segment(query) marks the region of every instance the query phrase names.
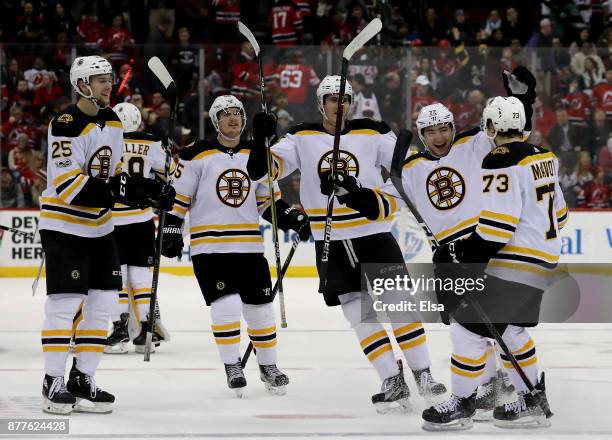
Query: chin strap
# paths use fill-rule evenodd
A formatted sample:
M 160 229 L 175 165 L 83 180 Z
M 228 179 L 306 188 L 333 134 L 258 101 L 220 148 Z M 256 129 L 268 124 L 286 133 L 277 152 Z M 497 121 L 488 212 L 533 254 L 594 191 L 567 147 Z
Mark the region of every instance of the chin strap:
M 231 141 L 235 141 L 240 139 L 241 133 L 236 137 L 234 138 L 229 137 L 225 135 L 220 131 L 218 131 L 218 138 L 219 136 L 227 140 Z
M 76 89 L 76 93 L 80 95 L 82 97 L 89 100 L 99 109 L 104 108 L 98 104 L 98 100 L 93 96 L 93 92 L 89 84 L 85 84 L 89 92 L 89 95 L 85 95 L 80 89 Z

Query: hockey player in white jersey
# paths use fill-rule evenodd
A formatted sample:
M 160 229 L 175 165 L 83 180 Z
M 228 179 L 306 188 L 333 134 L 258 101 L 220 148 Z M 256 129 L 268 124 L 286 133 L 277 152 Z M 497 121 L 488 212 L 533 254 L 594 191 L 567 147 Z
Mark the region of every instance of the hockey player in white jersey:
M 182 253 L 183 243 L 181 229 L 185 215 L 189 212 L 190 251 L 196 277 L 207 305 L 211 307 L 212 329 L 226 373 L 228 386 L 241 398 L 246 382 L 240 359 L 240 321 L 243 314 L 248 326 L 247 332 L 255 349 L 260 370 L 260 377 L 269 393 L 283 395 L 289 378 L 277 368 L 277 339 L 269 265 L 263 254 L 264 249 L 259 224 L 259 215 L 270 221 L 270 194 L 267 180 L 253 180 L 248 177 L 246 168 L 249 152 L 254 144 L 264 143 L 264 136 L 256 136 L 255 141 L 244 141 L 240 138 L 246 124 L 246 115 L 242 104 L 235 96 L 225 95 L 216 98 L 209 111 L 212 122 L 218 134 L 216 141 L 197 141 L 183 150 L 174 175 L 174 185 L 177 191 L 174 208 L 166 218 L 163 241 L 162 254 L 172 259 Z M 307 216 L 301 211 L 291 208 L 280 198 L 280 192 L 275 184 L 277 191 L 275 195 L 279 229 L 297 231 L 303 240 L 308 240 L 311 234 Z
M 480 210 L 480 171 L 482 160 L 491 151 L 491 141 L 479 127 L 455 135 L 454 115 L 440 102 L 425 107 L 421 110 L 416 121 L 418 134 L 427 151 L 411 155 L 406 159 L 402 174 L 402 185 L 407 195 L 422 217 L 438 243 L 445 244 L 465 237 L 475 230 Z M 507 379 L 501 370 L 497 370 L 495 349 L 491 343 L 477 358 L 469 360 L 475 371 L 466 372 L 454 367 L 451 372 L 452 383 L 460 379 L 463 373 L 470 374 L 476 384 L 482 384 L 477 395 L 476 404 L 477 413 L 475 420 L 490 420 L 497 401 L 513 389 L 505 383 Z M 389 202 L 389 196 L 393 197 L 399 206 L 404 204 L 392 182 L 388 181 L 377 190 L 362 188 L 354 177 L 339 174 L 339 199 L 373 220 L 380 215 L 380 207 Z M 511 73 L 505 72 L 503 78 L 508 94 L 518 96 L 525 104 L 531 115 L 531 106 L 535 97 L 535 78 L 526 68 L 519 66 Z M 450 325 L 449 316 L 459 304 L 460 296 L 451 295 L 447 292 L 437 292 L 439 302 L 445 305 L 441 313 L 443 322 Z M 436 269 L 438 278 L 457 277 L 456 273 L 448 271 L 446 266 Z
M 119 250 L 122 275 L 122 289 L 119 293 L 118 305 L 113 315 L 113 329 L 107 340 L 105 353 L 116 354 L 129 352 L 126 344 L 131 339 L 137 353 L 144 352 L 146 333 L 145 325 L 148 319 L 151 295 L 152 275 L 151 267 L 154 261 L 155 245 L 155 227 L 152 208 L 140 208 L 127 206 L 121 203 L 116 203 L 112 210 L 115 235 Z M 124 147 L 121 160 L 125 171 L 130 176 L 142 176 L 164 181 L 165 177 L 166 153 L 159 138 L 139 130 L 142 120 L 140 110 L 132 103 L 119 103 L 113 109 L 123 124 L 123 141 Z M 161 341 L 169 340 L 169 335 L 161 320 L 156 318 L 153 341 L 157 347 Z M 136 322 L 130 322 L 130 310 L 132 318 Z M 172 164 L 169 173 L 173 172 Z
M 51 121 L 48 132 L 48 185 L 41 198 L 40 231 L 42 245 L 45 253 L 47 296 L 44 321 L 41 335 L 45 366 L 45 374 L 42 392 L 44 400 L 43 410 L 50 413 L 67 414 L 73 410 L 91 412 L 110 412 L 115 399 L 113 395 L 97 387 L 94 376 L 105 345 L 110 317 L 117 300 L 117 293 L 121 286 L 121 272 L 117 247 L 114 239 L 111 209 L 116 201 L 135 206 L 158 205 L 164 186 L 150 179 L 129 177 L 124 172 L 114 175 L 119 166 L 123 144 L 122 124 L 115 113 L 108 107 L 112 85 L 112 68 L 108 61 L 98 56 L 76 57 L 70 71 L 70 81 L 79 98 L 77 104 L 68 107 Z M 76 357 L 66 385 L 64 378 L 72 330 L 73 318 L 84 299 L 83 318 L 76 331 L 75 346 Z
M 542 295 L 558 262 L 561 245 L 559 233 L 567 220 L 567 209 L 558 180 L 559 163 L 554 154 L 540 147 L 522 141 L 526 119 L 523 104 L 514 97 L 497 97 L 489 101 L 483 112 L 482 127 L 497 146 L 483 160 L 481 174 L 481 210 L 476 229 L 467 238 L 443 245 L 433 254 L 436 263 L 488 263 L 485 291 L 477 295 L 476 299 L 495 326 L 542 400 L 546 402 L 544 374 L 539 378 L 535 345 L 525 327 L 537 326 Z M 493 415 L 495 425 L 502 427 L 542 427 L 550 425 L 536 399 L 503 353 L 504 365 L 518 394 L 517 400 L 495 408 Z M 455 321 L 451 326 L 453 345 L 452 367 L 470 368 L 469 360 L 481 353 L 490 334 L 471 306 L 457 310 L 453 315 Z M 470 426 L 469 420 L 473 413 L 475 387 L 469 376 L 456 386 L 448 402 L 424 411 L 425 429 L 439 430 Z
M 376 218 L 370 219 L 340 202 L 333 209 L 333 223 L 327 283 L 321 278 L 319 290 L 328 306 L 341 305 L 345 317 L 355 331 L 363 353 L 375 368 L 382 382 L 381 391 L 371 398 L 379 412 L 405 412 L 410 410 L 409 392 L 400 363 L 396 361 L 389 336 L 383 325 L 374 319 L 363 319 L 361 302 L 370 301 L 370 295 L 363 287 L 362 263 L 382 264 L 405 268 L 402 252 L 390 232 L 395 200 L 390 197 L 382 202 L 384 209 Z M 317 89 L 318 106 L 323 122 L 297 125 L 271 148 L 274 161 L 274 179 L 282 179 L 298 168 L 301 172 L 300 195 L 301 202 L 310 218 L 315 241 L 318 265 L 321 257 L 327 200 L 333 186 L 329 179 L 332 156 L 333 137 L 339 97 L 340 76 L 326 76 Z M 383 185 L 382 168 L 389 170 L 396 137 L 385 123 L 364 119 L 349 120 L 343 119 L 337 172 L 358 177 L 363 185 L 373 188 Z M 393 317 L 393 334 L 413 374 L 420 394 L 435 398 L 446 391 L 444 385 L 435 381 L 430 373 L 430 362 L 425 332 L 418 315 L 406 312 L 401 318 Z M 249 175 L 255 180 L 267 174 L 265 149 L 253 149 L 249 159 Z M 345 99 L 352 104 L 353 94 L 351 86 L 347 82 Z M 366 274 L 368 279 L 377 274 Z

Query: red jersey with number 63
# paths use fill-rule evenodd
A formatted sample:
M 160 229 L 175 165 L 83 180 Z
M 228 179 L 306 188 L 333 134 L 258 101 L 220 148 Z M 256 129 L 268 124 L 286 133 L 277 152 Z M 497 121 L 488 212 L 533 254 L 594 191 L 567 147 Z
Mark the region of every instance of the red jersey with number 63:
M 309 87 L 316 87 L 320 81 L 312 67 L 299 64 L 283 64 L 278 67 L 277 72 L 277 76 L 281 90 L 287 95 L 288 103 L 295 104 L 301 104 L 306 101 Z

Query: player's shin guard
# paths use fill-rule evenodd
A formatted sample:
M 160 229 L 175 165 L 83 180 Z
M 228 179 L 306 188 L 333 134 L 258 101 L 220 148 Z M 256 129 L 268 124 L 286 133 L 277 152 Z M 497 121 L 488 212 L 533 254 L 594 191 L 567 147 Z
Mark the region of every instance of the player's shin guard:
M 523 370 L 533 386 L 538 383 L 538 370 L 536 350 L 534 343 L 529 334 L 525 328 L 512 325 L 508 325 L 502 336 L 503 339 Z M 500 352 L 500 356 L 502 360 L 504 369 L 508 373 L 510 381 L 514 386 L 517 392 L 526 392 L 528 389 L 512 365 L 509 359 L 504 353 Z
M 75 350 L 77 354 L 76 368 L 80 371 L 90 376 L 94 376 L 106 344 L 109 324 L 112 313 L 117 303 L 117 290 L 106 290 L 90 289 L 84 304 L 83 311 L 83 320 L 77 329 L 75 342 L 76 344 Z
M 83 299 L 83 295 L 77 294 L 54 294 L 47 297 L 45 305 L 45 317 L 41 334 L 42 344 L 45 362 L 45 370 L 46 374 L 52 377 L 63 377 L 65 373 L 66 361 L 68 357 L 70 344 L 72 333 L 72 326 L 74 317 Z
M 240 323 L 242 303 L 239 294 L 230 294 L 222 297 L 213 302 L 211 306 L 212 329 L 222 362 L 225 364 L 234 364 L 240 361 Z
M 151 296 L 152 274 L 149 267 L 131 266 L 127 266 L 127 276 L 134 305 L 140 322 L 144 322 L 147 321 L 150 306 Z
M 451 379 L 452 393 L 459 398 L 464 398 L 473 394 L 482 382 L 487 358 L 487 339 L 468 330 L 456 322 L 452 322 L 450 326 L 453 353 L 451 357 Z
M 272 302 L 267 304 L 257 305 L 243 304 L 243 313 L 248 326 L 248 334 L 257 354 L 257 360 L 260 365 L 267 365 L 276 364 L 277 360 L 277 345 L 275 319 L 273 306 Z

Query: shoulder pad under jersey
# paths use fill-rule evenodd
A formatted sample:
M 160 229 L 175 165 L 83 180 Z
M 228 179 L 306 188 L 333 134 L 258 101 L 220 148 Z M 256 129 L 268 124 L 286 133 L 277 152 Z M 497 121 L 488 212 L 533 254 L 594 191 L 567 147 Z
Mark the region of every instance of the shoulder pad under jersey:
M 155 142 L 161 141 L 161 139 L 157 136 L 153 134 L 142 131 L 134 131 L 136 132 L 124 133 L 123 138 L 124 136 L 124 140 L 130 140 L 137 141 L 139 140 Z
M 372 130 L 377 132 L 380 134 L 385 134 L 391 131 L 390 127 L 384 122 L 380 121 L 375 121 L 371 119 L 367 118 L 361 118 L 359 119 L 355 119 L 348 121 L 345 132 L 349 132 L 355 130 Z
M 302 123 L 292 127 L 288 130 L 288 134 L 317 134 L 317 132 L 321 134 L 328 134 L 323 127 L 322 123 Z
M 494 148 L 483 160 L 482 168 L 487 169 L 498 169 L 511 167 L 519 164 L 520 162 L 529 157 L 544 153 L 548 153 L 548 151 L 542 147 L 524 142 L 514 142 Z

